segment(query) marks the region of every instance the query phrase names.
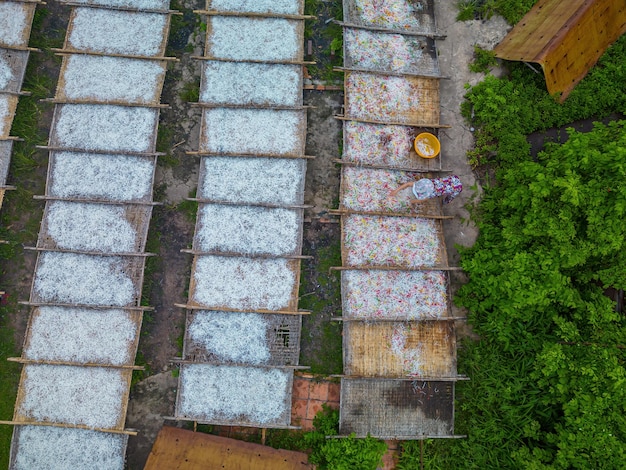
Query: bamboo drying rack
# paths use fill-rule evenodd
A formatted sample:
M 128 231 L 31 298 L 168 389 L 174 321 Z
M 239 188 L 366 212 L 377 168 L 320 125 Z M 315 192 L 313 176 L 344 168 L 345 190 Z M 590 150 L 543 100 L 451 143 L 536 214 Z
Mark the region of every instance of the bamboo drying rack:
M 120 398 L 120 413 L 115 425 L 112 429 L 119 432 L 124 431 L 124 426 L 126 418 L 131 383 L 133 370 L 129 368 L 127 369 L 118 369 L 121 381 L 125 384 L 125 390 L 123 394 Z M 32 424 L 29 415 L 20 413 L 20 409 L 26 398 L 26 392 L 24 385 L 26 378 L 26 372 L 28 367 L 38 367 L 40 364 L 25 364 L 22 369 L 17 392 L 13 421 L 18 424 Z M 48 423 L 51 425 L 69 425 L 69 427 L 83 427 L 74 425 L 70 423 L 59 423 L 47 420 L 43 420 L 39 422 Z M 79 368 L 84 366 L 65 366 L 58 367 L 70 367 Z M 94 429 L 86 426 L 83 429 Z
M 124 212 L 123 217 L 134 230 L 136 235 L 133 247 L 132 253 L 136 254 L 143 253 L 145 250 L 153 205 L 144 204 L 140 205 L 136 204 L 124 204 L 122 207 Z M 54 250 L 59 249 L 58 245 L 52 236 L 49 231 L 49 222 L 50 210 L 55 201 L 48 201 L 45 206 L 38 238 L 37 245 L 37 249 Z M 74 203 L 74 201 L 65 200 L 66 203 Z M 102 205 L 102 201 L 95 204 Z M 90 204 L 81 202 L 79 204 Z
M 190 278 L 188 304 L 184 306 L 178 305 L 184 308 L 197 307 L 203 310 L 234 311 L 253 311 L 261 313 L 281 313 L 286 314 L 289 312 L 296 312 L 300 314 L 297 307 L 299 298 L 298 294 L 300 281 L 300 259 L 287 259 L 286 261 L 290 270 L 294 276 L 294 281 L 291 292 L 290 299 L 287 305 L 277 310 L 272 310 L 259 308 L 253 309 L 244 307 L 240 308 L 232 308 L 227 305 L 205 305 L 201 304 L 195 300 L 196 282 L 195 278 L 196 268 L 196 264 L 199 257 L 204 255 L 194 255 Z M 222 256 L 222 254 L 216 255 L 210 255 L 211 256 Z
M 99 152 L 94 152 L 90 149 L 70 148 L 60 146 L 58 142 L 58 137 L 56 134 L 56 129 L 60 116 L 62 107 L 66 106 L 66 104 L 57 104 L 54 109 L 51 125 L 49 144 L 48 146 L 40 146 L 36 147 L 49 150 L 75 150 L 87 153 L 120 154 L 127 155 L 152 155 L 156 154 L 156 145 L 160 111 L 159 107 L 150 108 L 154 113 L 154 121 L 152 135 L 147 147 L 142 151 L 132 151 L 120 150 L 114 151 L 102 150 Z M 92 103 L 84 102 L 76 106 L 90 105 L 107 106 L 101 103 Z
M 143 370 L 143 366 L 134 366 L 133 364 L 136 353 L 137 352 L 143 315 L 143 310 L 134 310 L 124 309 L 129 316 L 136 330 L 136 334 L 134 340 L 128 343 L 128 350 L 127 348 L 128 357 L 131 358 L 131 362 L 120 365 L 115 365 L 109 364 L 110 367 L 129 367 L 138 370 Z M 30 313 L 28 322 L 24 336 L 24 344 L 22 350 L 22 355 L 21 360 L 32 361 L 33 359 L 28 357 L 28 353 L 32 337 L 32 332 L 33 324 L 40 315 L 40 307 L 34 307 Z M 92 365 L 102 367 L 108 365 L 101 363 L 95 363 Z M 91 364 L 86 364 L 72 363 L 75 365 L 89 365 Z
M 133 256 L 118 256 L 124 265 L 123 271 L 128 274 L 133 283 L 134 289 L 134 299 L 132 304 L 120 306 L 104 305 L 97 307 L 110 308 L 118 308 L 125 309 L 135 307 L 140 307 L 143 283 L 145 263 L 146 256 L 142 254 L 137 254 Z M 53 301 L 42 301 L 35 289 L 36 275 L 33 279 L 30 292 L 30 300 L 26 305 L 51 305 L 77 307 L 81 304 L 70 304 Z M 41 254 L 52 250 L 38 250 L 38 254 L 34 272 L 37 273 L 41 259 Z M 103 255 L 99 253 L 90 254 L 89 252 L 86 256 L 102 257 Z M 90 307 L 96 307 L 93 305 L 87 305 Z
M 284 404 L 285 408 L 282 419 L 278 419 L 271 423 L 256 423 L 240 419 L 226 420 L 211 420 L 201 416 L 186 416 L 180 413 L 182 397 L 185 391 L 182 380 L 183 379 L 185 366 L 202 365 L 201 363 L 191 363 L 187 364 L 181 364 L 178 380 L 177 394 L 175 406 L 175 413 L 174 420 L 180 420 L 200 422 L 216 425 L 256 427 L 265 428 L 272 428 L 295 429 L 290 425 L 291 417 L 291 401 L 293 386 L 293 368 L 279 368 L 287 371 L 289 379 L 285 391 L 285 400 Z M 245 368 L 263 369 L 268 370 L 276 369 L 279 367 L 258 366 L 246 365 Z M 241 384 L 243 388 L 247 384 Z M 223 367 L 230 367 L 227 364 Z
M 15 43 L 4 43 L 0 38 L 0 47 L 11 49 L 24 50 L 32 51 L 37 49 L 29 48 L 28 44 L 31 33 L 33 20 L 36 7 L 38 4 L 45 5 L 44 2 L 29 0 L 19 0 L 15 2 L 8 2 L 17 8 L 21 8 L 24 19 L 24 26 L 21 32 L 20 39 Z
M 409 264 L 387 265 L 352 265 L 346 264 L 349 257 L 349 250 L 346 246 L 345 242 L 346 238 L 345 223 L 346 218 L 351 216 L 347 215 L 341 218 L 341 251 L 343 267 L 351 269 L 355 267 L 360 268 L 366 268 L 372 266 L 378 268 L 398 270 L 416 270 L 416 267 Z M 439 262 L 432 266 L 419 266 L 417 270 L 445 270 L 449 269 L 448 265 L 447 250 L 443 233 L 442 221 L 439 219 L 433 219 L 434 226 L 439 240 L 439 248 L 436 257 Z M 373 215 L 365 217 L 377 218 L 381 219 L 386 216 Z M 408 219 L 414 219 L 417 217 L 411 217 Z
M 208 16 L 206 26 L 207 24 L 204 57 L 207 58 L 213 58 L 212 51 L 212 41 L 213 31 L 212 22 L 213 16 Z M 278 62 L 282 63 L 294 63 L 303 62 L 304 54 L 304 41 L 300 41 L 296 51 L 291 57 L 286 57 Z M 274 19 L 277 21 L 282 21 L 294 23 L 296 28 L 295 36 L 299 38 L 304 38 L 304 20 Z M 243 15 L 239 15 L 248 21 L 258 23 L 265 22 L 269 20 L 275 20 L 272 18 L 254 17 Z M 254 61 L 258 60 L 251 57 L 245 59 L 247 60 Z M 224 59 L 228 59 L 227 57 L 223 57 Z
M 373 323 L 359 322 L 347 322 L 343 328 L 343 356 L 344 372 L 345 376 L 394 378 L 403 377 L 420 378 L 429 377 L 436 380 L 440 377 L 455 377 L 457 373 L 456 366 L 456 337 L 453 322 L 434 322 L 377 322 Z M 414 362 L 421 362 L 420 376 L 411 376 L 405 365 L 405 355 L 420 347 L 420 358 Z M 389 341 L 396 333 L 400 325 L 405 325 L 405 342 L 402 351 L 395 351 Z
M 268 155 L 264 153 L 252 151 L 251 153 L 258 156 L 270 156 L 286 158 L 293 156 L 300 159 L 305 153 L 307 118 L 306 108 L 301 108 L 282 112 L 289 113 L 299 113 L 298 120 L 298 128 L 294 135 L 294 146 L 293 151 L 275 152 L 268 152 Z M 207 134 L 206 130 L 209 125 L 206 118 L 206 113 L 208 109 L 221 109 L 225 106 L 217 106 L 212 108 L 204 108 L 202 115 L 200 129 L 199 154 L 206 154 L 217 153 L 210 150 L 211 144 L 207 138 Z M 247 155 L 246 150 L 233 152 L 241 156 Z M 261 109 L 260 108 L 242 108 L 253 110 Z M 229 155 L 224 152 L 216 152 L 222 155 Z
M 93 8 L 90 6 L 81 6 L 79 7 L 73 7 L 71 10 L 63 47 L 61 50 L 53 49 L 54 52 L 59 52 L 93 53 L 96 55 L 117 56 L 124 57 L 143 58 L 147 57 L 156 58 L 160 58 L 164 56 L 166 49 L 170 27 L 173 11 L 163 12 L 157 12 L 167 17 L 162 29 L 162 40 L 157 52 L 152 56 L 114 54 L 104 51 L 88 48 L 80 49 L 76 49 L 71 46 L 71 37 L 74 29 L 75 19 L 79 10 Z M 147 14 L 147 13 L 140 11 L 123 10 L 131 17 L 135 17 Z M 104 11 L 109 10 L 107 7 Z
M 302 317 L 297 315 L 263 314 L 266 322 L 266 332 L 265 339 L 270 355 L 266 364 L 270 366 L 289 365 L 297 365 L 299 360 Z M 188 310 L 186 314 L 185 331 L 183 339 L 183 358 L 190 362 L 217 363 L 219 358 L 213 351 L 209 351 L 206 344 L 201 341 L 194 341 L 189 332 L 189 327 L 199 313 L 193 310 Z M 231 364 L 226 359 L 220 363 Z M 211 312 L 207 315 L 212 315 L 218 312 Z
M 101 152 L 86 152 L 74 150 L 50 149 L 49 154 L 47 176 L 45 195 L 41 196 L 34 196 L 35 199 L 52 200 L 66 200 L 78 202 L 98 202 L 110 204 L 128 204 L 161 205 L 161 203 L 156 203 L 152 201 L 152 192 L 148 192 L 144 198 L 138 200 L 124 201 L 111 201 L 104 198 L 65 198 L 55 197 L 48 194 L 54 182 L 54 173 L 53 169 L 56 162 L 56 156 L 57 152 L 86 153 L 95 153 L 103 155 L 108 154 Z M 154 187 L 154 183 L 156 168 L 156 163 L 157 155 L 132 155 L 138 158 L 152 161 L 153 168 L 150 188 Z M 120 153 L 119 155 L 129 155 Z

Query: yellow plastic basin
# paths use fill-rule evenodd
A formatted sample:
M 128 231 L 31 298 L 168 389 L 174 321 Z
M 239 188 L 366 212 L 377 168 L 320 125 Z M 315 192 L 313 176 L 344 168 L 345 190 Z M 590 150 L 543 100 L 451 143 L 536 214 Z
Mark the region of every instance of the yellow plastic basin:
M 414 144 L 414 148 L 416 152 L 420 157 L 425 158 L 435 158 L 440 152 L 441 147 L 440 142 L 436 136 L 430 133 L 420 133 L 415 139 Z

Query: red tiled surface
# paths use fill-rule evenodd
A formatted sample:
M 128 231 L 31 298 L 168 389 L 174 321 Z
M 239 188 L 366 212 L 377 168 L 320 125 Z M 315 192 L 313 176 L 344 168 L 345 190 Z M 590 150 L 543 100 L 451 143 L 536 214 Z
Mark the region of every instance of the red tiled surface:
M 339 409 L 340 384 L 329 380 L 321 380 L 312 376 L 307 374 L 299 375 L 295 376 L 292 395 L 292 424 L 301 426 L 303 430 L 309 430 L 313 429 L 313 420 L 315 416 L 322 408 L 323 403 L 334 409 Z
M 308 403 L 307 410 L 306 419 L 312 421 L 317 413 L 322 410 L 322 405 L 325 401 L 311 399 Z
M 309 395 L 309 381 L 301 379 L 295 377 L 293 387 L 293 398 L 301 398 L 308 399 Z
M 340 384 L 331 382 L 330 384 L 329 382 L 328 399 L 329 402 L 334 402 L 339 403 L 340 399 Z
M 399 457 L 399 450 L 398 441 L 392 440 L 386 440 L 385 442 L 387 445 L 387 452 L 383 455 L 382 462 L 381 470 L 391 470 L 395 469 L 398 463 Z
M 328 401 L 329 382 L 318 382 L 320 383 L 311 382 L 309 389 L 309 399 L 317 400 Z

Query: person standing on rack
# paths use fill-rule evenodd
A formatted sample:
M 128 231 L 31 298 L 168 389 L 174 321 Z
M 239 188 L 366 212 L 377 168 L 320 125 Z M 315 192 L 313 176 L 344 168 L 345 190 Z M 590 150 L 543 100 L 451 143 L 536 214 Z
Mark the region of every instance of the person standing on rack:
M 457 196 L 462 192 L 462 183 L 458 176 L 453 175 L 442 178 L 435 178 L 431 179 L 425 178 L 420 179 L 414 182 L 407 182 L 390 192 L 390 196 L 395 197 L 401 191 L 412 186 L 412 193 L 415 198 L 410 200 L 410 204 L 414 204 L 438 197 L 443 197 L 443 203 L 448 204 Z

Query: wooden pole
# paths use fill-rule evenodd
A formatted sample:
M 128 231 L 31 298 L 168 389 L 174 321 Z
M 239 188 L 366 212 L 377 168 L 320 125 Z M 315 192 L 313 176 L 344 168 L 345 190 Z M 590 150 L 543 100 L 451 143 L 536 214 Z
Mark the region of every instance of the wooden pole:
M 186 198 L 186 200 L 194 202 L 198 202 L 200 204 L 213 204 L 217 205 L 238 206 L 236 207 L 245 206 L 271 208 L 294 209 L 309 209 L 315 207 L 312 205 L 285 205 L 262 203 L 252 202 L 240 203 L 228 201 L 223 201 L 211 199 L 195 198 Z
M 453 170 L 446 169 L 440 168 L 426 168 L 404 167 L 397 167 L 386 165 L 380 165 L 364 164 L 364 163 L 348 161 L 340 159 L 333 159 L 333 163 L 339 164 L 345 166 L 355 167 L 367 169 L 379 169 L 397 171 L 411 172 L 424 173 L 452 172 Z
M 250 109 L 251 107 L 256 110 L 257 109 L 277 110 L 296 111 L 306 111 L 310 109 L 315 109 L 311 106 L 283 106 L 263 105 L 255 104 L 251 105 L 243 104 L 245 105 L 238 104 L 218 103 L 218 104 L 199 102 L 191 102 L 190 106 L 194 108 L 213 109 L 219 108 L 238 109 Z
M 258 365 L 254 365 L 243 363 L 230 363 L 227 365 L 237 366 L 241 366 L 257 368 L 262 369 L 274 369 L 297 370 L 307 370 L 311 368 L 309 366 L 291 365 L 276 365 L 268 366 Z M 185 360 L 181 358 L 173 358 L 169 361 L 176 364 L 189 365 L 201 364 L 208 365 L 216 365 L 214 366 L 224 365 L 224 362 L 201 361 L 193 361 Z
M 29 425 L 40 426 L 59 427 L 69 429 L 80 429 L 98 431 L 107 433 L 118 434 L 123 434 L 131 436 L 135 436 L 139 433 L 137 431 L 124 429 L 116 429 L 94 428 L 88 426 L 82 425 L 68 425 L 60 423 L 53 423 L 29 421 L 0 420 L 0 424 L 8 425 L 21 426 L 25 426 Z
M 367 266 L 360 265 L 358 266 L 346 266 L 330 267 L 330 271 L 347 271 L 351 270 L 364 271 L 370 270 L 389 271 L 408 271 L 406 272 L 415 271 L 460 271 L 463 269 L 460 267 L 426 267 L 422 266 L 413 268 L 398 266 L 381 265 L 377 265 Z
M 401 122 L 393 121 L 382 121 L 365 119 L 342 115 L 335 115 L 334 117 L 339 120 L 346 121 L 352 121 L 363 122 L 372 124 L 391 125 L 406 126 L 410 127 L 431 128 L 451 128 L 451 125 L 446 125 L 430 123 Z
M 56 249 L 44 248 L 40 247 L 24 246 L 23 248 L 26 250 L 41 252 L 71 253 L 82 254 L 97 256 L 123 256 L 140 258 L 144 258 L 156 256 L 157 255 L 153 253 L 141 252 L 104 252 L 82 251 L 78 250 Z
M 57 48 L 51 48 L 50 50 L 56 53 L 56 55 L 84 54 L 105 57 L 115 57 L 137 59 L 155 60 L 168 61 L 178 62 L 180 60 L 175 57 L 157 56 L 130 55 L 126 54 L 107 53 L 92 51 L 88 51 L 64 48 L 63 49 Z
M 411 29 L 405 30 L 399 30 L 387 28 L 374 27 L 344 22 L 336 20 L 333 20 L 333 22 L 345 28 L 361 29 L 383 33 L 392 34 L 396 34 L 404 36 L 412 36 L 427 37 L 440 40 L 446 38 L 446 35 L 441 35 L 419 31 Z
M 155 307 L 137 306 L 115 306 L 93 305 L 78 304 L 58 303 L 32 302 L 30 301 L 18 301 L 18 304 L 23 305 L 35 307 L 47 306 L 62 307 L 71 307 L 69 308 L 79 307 L 89 309 L 113 309 L 141 311 L 153 311 Z
M 95 204 L 118 205 L 129 206 L 127 205 L 148 206 L 161 206 L 165 203 L 160 202 L 148 201 L 135 201 L 131 202 L 121 201 L 95 200 L 97 199 L 69 198 L 57 197 L 45 195 L 34 195 L 32 199 L 39 200 L 62 201 L 71 202 L 86 203 Z
M 342 67 L 338 66 L 333 68 L 333 70 L 339 72 L 360 72 L 372 74 L 391 76 L 404 77 L 409 77 L 431 79 L 449 79 L 449 77 L 445 77 L 438 75 L 427 75 L 415 73 L 405 72 L 397 72 L 381 70 L 360 68 L 358 67 Z
M 45 145 L 37 145 L 36 148 L 39 149 L 51 151 L 60 151 L 64 152 L 85 153 L 102 154 L 109 155 L 107 154 L 117 155 L 124 155 L 141 156 L 152 157 L 165 156 L 166 154 L 162 152 L 144 152 L 122 151 L 94 150 L 88 150 L 77 148 L 70 148 L 53 146 Z
M 436 219 L 443 220 L 454 219 L 454 216 L 435 215 L 408 213 L 401 213 L 378 211 L 360 211 L 344 209 L 331 209 L 327 212 L 332 215 L 363 215 L 378 216 L 401 217 Z
M 239 153 L 232 153 L 220 152 L 222 153 L 212 152 L 191 151 L 185 153 L 188 155 L 206 157 L 232 157 L 261 158 L 271 158 L 294 159 L 315 159 L 315 156 L 301 155 L 292 155 L 294 154 L 287 155 L 265 154 L 250 154 L 238 152 Z
M 305 20 L 316 19 L 316 16 L 306 15 L 297 15 L 287 14 L 269 13 L 247 12 L 222 11 L 212 10 L 194 10 L 193 12 L 196 14 L 210 16 L 224 16 L 241 17 L 264 18 L 273 18 L 293 20 Z
M 459 375 L 452 377 L 409 377 L 403 376 L 399 377 L 379 376 L 364 376 L 360 375 L 338 374 L 331 374 L 330 377 L 333 378 L 360 379 L 378 380 L 379 379 L 390 379 L 404 381 L 419 381 L 436 382 L 440 381 L 445 382 L 470 381 L 470 378 L 464 375 Z
M 119 369 L 141 370 L 145 370 L 145 366 L 127 365 L 114 365 L 110 364 L 88 363 L 78 363 L 66 361 L 37 360 L 33 360 L 20 357 L 9 357 L 5 360 L 12 362 L 31 365 L 30 364 L 38 365 L 36 364 L 57 365 L 69 366 L 84 367 L 97 367 Z
M 220 306 L 207 306 L 175 303 L 174 306 L 185 309 L 190 310 L 211 310 L 216 311 L 239 312 L 257 313 L 266 314 L 289 315 L 306 315 L 312 312 L 308 310 L 301 310 L 293 311 L 285 310 L 277 311 L 262 309 L 238 309 L 228 308 Z
M 208 251 L 202 251 L 187 249 L 181 249 L 180 251 L 183 253 L 190 254 L 196 256 L 210 255 L 214 256 L 229 257 L 240 257 L 244 258 L 265 259 L 283 259 L 304 260 L 308 260 L 313 259 L 313 256 L 303 255 L 281 255 L 283 256 L 275 255 L 253 254 L 237 253 L 230 252 Z
M 317 63 L 313 61 L 280 60 L 276 61 L 258 60 L 241 60 L 225 59 L 212 56 L 191 56 L 191 59 L 199 60 L 216 61 L 222 62 L 245 63 L 273 64 L 300 65 L 305 66 L 310 65 L 314 65 Z
M 423 318 L 395 317 L 357 317 L 353 318 L 347 317 L 331 317 L 330 321 L 343 322 L 379 323 L 390 322 L 416 322 L 418 323 L 454 321 L 466 321 L 467 317 L 427 317 Z

